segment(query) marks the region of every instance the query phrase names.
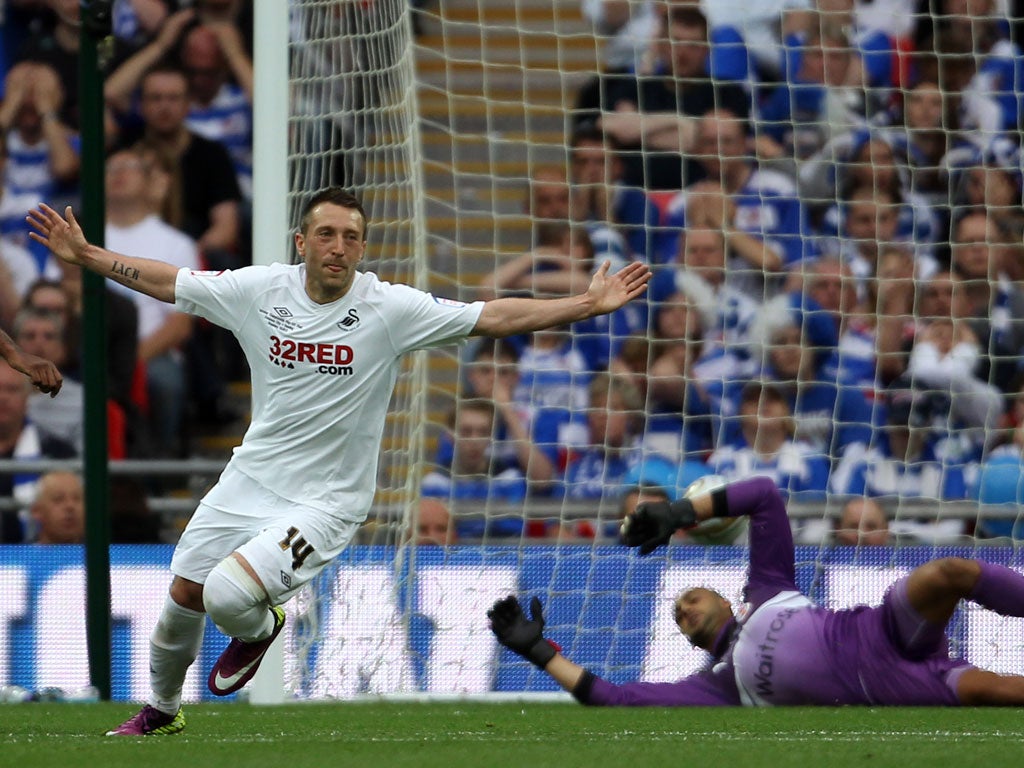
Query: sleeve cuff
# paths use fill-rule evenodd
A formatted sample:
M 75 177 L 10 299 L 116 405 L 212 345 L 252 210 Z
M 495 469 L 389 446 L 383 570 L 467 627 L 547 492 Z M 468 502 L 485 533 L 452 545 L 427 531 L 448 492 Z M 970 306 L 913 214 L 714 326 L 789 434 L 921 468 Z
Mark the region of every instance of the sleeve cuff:
M 578 701 L 583 704 L 589 704 L 591 693 L 595 679 L 595 676 L 588 670 L 584 670 L 583 675 L 571 691 L 572 696 Z

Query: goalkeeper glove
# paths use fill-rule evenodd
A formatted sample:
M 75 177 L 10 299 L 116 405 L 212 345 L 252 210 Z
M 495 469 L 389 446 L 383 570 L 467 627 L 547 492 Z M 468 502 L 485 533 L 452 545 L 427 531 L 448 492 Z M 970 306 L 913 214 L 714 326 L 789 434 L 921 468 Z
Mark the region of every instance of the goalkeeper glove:
M 663 544 L 667 543 L 676 530 L 690 528 L 697 524 L 696 515 L 692 502 L 688 499 L 682 498 L 673 502 L 661 501 L 645 502 L 638 505 L 634 512 L 625 518 L 620 528 L 620 539 L 625 546 L 638 547 L 641 555 L 647 555 Z
M 540 598 L 533 597 L 530 605 L 531 619 L 527 619 L 517 599 L 512 595 L 496 602 L 487 613 L 492 631 L 500 644 L 531 662 L 542 670 L 558 652 L 558 647 L 543 637 L 544 620 Z

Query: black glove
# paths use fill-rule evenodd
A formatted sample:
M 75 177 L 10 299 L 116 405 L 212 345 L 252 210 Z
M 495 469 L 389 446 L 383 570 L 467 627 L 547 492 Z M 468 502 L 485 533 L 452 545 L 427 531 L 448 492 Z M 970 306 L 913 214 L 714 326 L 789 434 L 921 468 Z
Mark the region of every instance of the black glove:
M 667 543 L 676 530 L 694 527 L 696 523 L 696 515 L 692 502 L 688 499 L 682 498 L 672 502 L 662 501 L 642 502 L 623 522 L 620 529 L 620 539 L 625 546 L 638 547 L 641 555 L 647 555 L 663 544 Z
M 509 649 L 543 669 L 557 653 L 557 647 L 542 637 L 544 624 L 541 602 L 538 597 L 533 597 L 530 604 L 531 620 L 527 619 L 516 597 L 510 596 L 496 602 L 487 613 L 492 631 L 501 645 Z

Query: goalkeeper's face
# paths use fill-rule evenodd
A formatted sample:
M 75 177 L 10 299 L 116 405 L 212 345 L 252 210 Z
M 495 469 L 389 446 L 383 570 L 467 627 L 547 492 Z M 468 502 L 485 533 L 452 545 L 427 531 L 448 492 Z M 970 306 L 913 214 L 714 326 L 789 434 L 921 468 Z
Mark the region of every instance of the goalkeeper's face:
M 337 300 L 346 294 L 355 278 L 357 265 L 361 261 L 365 248 L 365 223 L 359 210 L 325 202 L 314 207 L 308 214 L 308 225 L 304 232 L 295 233 L 295 245 L 306 266 L 306 291 L 315 302 L 322 303 Z
M 731 605 L 723 596 L 712 590 L 704 588 L 694 588 L 682 593 L 676 600 L 674 608 L 675 621 L 680 630 L 690 641 L 696 647 L 711 651 L 720 632 L 732 616 Z

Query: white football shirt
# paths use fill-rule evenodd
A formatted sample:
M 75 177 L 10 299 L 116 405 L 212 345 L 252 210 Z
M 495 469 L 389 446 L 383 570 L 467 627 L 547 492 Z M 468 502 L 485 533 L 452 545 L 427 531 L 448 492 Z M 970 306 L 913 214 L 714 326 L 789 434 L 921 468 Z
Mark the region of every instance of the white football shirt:
M 378 457 L 386 413 L 404 352 L 459 342 L 468 336 L 482 312 L 483 302 L 468 304 L 441 299 L 410 287 L 381 281 L 373 273 L 358 273 L 347 295 L 334 302 L 318 306 L 305 293 L 305 265 L 272 264 L 216 273 L 179 270 L 176 283 L 176 306 L 182 311 L 197 314 L 235 333 L 252 369 L 252 420 L 241 445 L 235 448 L 230 464 L 283 498 L 324 510 L 345 520 L 361 522 L 369 511 L 375 491 Z

